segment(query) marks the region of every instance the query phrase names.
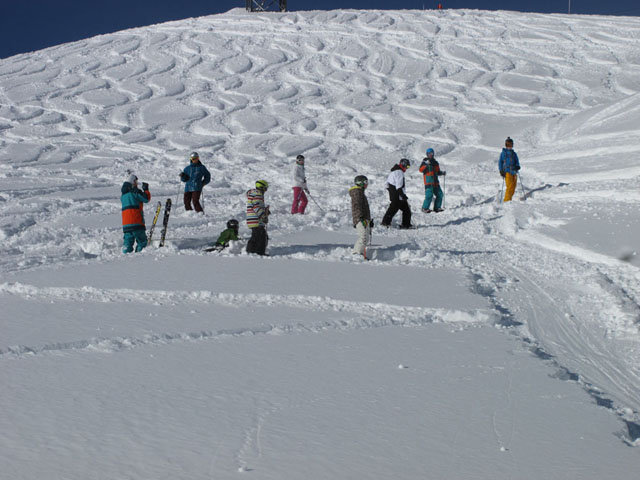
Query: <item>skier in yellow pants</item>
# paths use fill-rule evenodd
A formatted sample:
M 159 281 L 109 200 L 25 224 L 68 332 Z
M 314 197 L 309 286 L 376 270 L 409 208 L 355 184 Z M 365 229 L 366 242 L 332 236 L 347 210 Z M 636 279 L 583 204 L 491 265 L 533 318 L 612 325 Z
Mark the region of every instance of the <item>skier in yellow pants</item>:
M 509 136 L 505 141 L 505 148 L 503 148 L 499 159 L 499 170 L 502 177 L 505 178 L 506 185 L 506 189 L 504 198 L 504 202 L 511 201 L 517 185 L 517 173 L 520 169 L 519 160 L 517 154 L 513 149 L 513 141 Z

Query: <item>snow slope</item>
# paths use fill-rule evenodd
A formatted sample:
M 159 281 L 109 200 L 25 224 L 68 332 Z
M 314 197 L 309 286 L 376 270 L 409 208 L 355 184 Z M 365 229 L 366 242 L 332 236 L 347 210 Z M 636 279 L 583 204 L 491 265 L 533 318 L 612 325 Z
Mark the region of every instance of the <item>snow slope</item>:
M 630 17 L 575 16 L 473 11 L 331 11 L 256 15 L 237 9 L 224 14 L 118 32 L 0 61 L 0 364 L 0 478 L 234 478 L 241 473 L 256 478 L 621 478 L 640 466 L 635 446 L 640 436 L 640 262 L 637 255 L 640 229 L 640 132 L 640 20 Z M 205 191 L 205 216 L 174 208 L 167 247 L 122 256 L 119 192 L 127 168 L 152 185 L 147 220 L 157 200 L 176 199 L 180 186 L 176 176 L 196 149 L 214 177 Z M 350 252 L 354 240 L 347 189 L 356 173 L 370 177 L 368 195 L 378 224 L 387 204 L 384 181 L 389 168 L 403 156 L 415 161 L 406 178 L 416 230 L 374 229 L 374 261 L 364 263 Z M 240 243 L 221 254 L 203 254 L 230 218 L 244 219 L 244 193 L 258 177 L 270 181 L 270 258 L 246 256 Z M 420 214 L 423 189 L 417 166 L 430 145 L 447 172 L 445 213 Z M 509 134 L 524 166 L 514 203 L 499 203 L 498 151 Z M 289 216 L 293 159 L 300 152 L 307 157 L 307 174 L 313 199 L 305 216 Z

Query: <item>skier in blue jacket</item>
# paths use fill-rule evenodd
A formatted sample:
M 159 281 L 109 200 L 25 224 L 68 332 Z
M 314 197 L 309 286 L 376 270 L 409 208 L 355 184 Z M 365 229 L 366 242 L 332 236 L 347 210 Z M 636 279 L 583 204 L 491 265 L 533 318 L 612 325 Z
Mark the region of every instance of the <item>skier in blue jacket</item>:
M 196 212 L 204 212 L 200 203 L 200 199 L 203 187 L 209 183 L 211 178 L 210 174 L 206 167 L 201 163 L 197 151 L 190 154 L 190 164 L 181 172 L 180 177 L 181 181 L 185 182 L 184 200 L 185 210 L 191 210 L 195 209 Z M 193 201 L 193 209 L 191 204 Z
M 509 136 L 505 141 L 505 148 L 503 148 L 499 159 L 499 171 L 502 177 L 505 178 L 506 186 L 504 201 L 505 202 L 511 201 L 517 185 L 517 177 L 520 166 L 517 153 L 513 149 L 514 142 Z

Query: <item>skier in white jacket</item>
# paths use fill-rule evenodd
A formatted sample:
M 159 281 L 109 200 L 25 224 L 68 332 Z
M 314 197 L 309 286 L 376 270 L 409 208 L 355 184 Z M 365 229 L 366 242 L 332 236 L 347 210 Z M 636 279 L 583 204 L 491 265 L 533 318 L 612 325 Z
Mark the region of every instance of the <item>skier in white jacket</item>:
M 411 228 L 411 212 L 405 190 L 405 180 L 404 173 L 410 166 L 410 160 L 403 158 L 398 164 L 391 168 L 391 172 L 388 176 L 387 181 L 387 187 L 391 203 L 386 212 L 381 223 L 384 226 L 389 227 L 395 214 L 400 210 L 402 211 L 402 223 L 400 228 Z
M 309 193 L 306 181 L 305 170 L 304 166 L 305 158 L 302 154 L 296 157 L 296 162 L 293 175 L 293 201 L 291 209 L 291 214 L 304 214 L 308 201 L 307 197 L 305 193 Z

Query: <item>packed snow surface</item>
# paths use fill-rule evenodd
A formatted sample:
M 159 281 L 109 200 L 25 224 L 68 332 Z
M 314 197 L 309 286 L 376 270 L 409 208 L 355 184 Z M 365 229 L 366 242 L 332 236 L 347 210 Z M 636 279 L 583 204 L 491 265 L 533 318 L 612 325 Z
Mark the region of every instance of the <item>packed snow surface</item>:
M 252 15 L 238 8 L 227 13 L 108 34 L 0 61 L 0 471 L 2 479 L 229 479 L 244 476 L 257 479 L 627 478 L 639 468 L 640 406 L 640 162 L 640 19 L 470 11 L 334 11 Z M 384 178 L 402 156 L 412 160 L 406 179 L 415 230 L 374 228 L 370 262 L 350 253 L 355 239 L 347 190 L 358 173 L 369 176 L 368 197 L 378 225 L 388 203 Z M 158 201 L 175 200 L 165 248 L 155 243 L 140 254 L 123 255 L 119 194 L 128 169 L 150 184 L 152 199 L 145 209 L 148 224 Z M 203 253 L 232 218 L 239 218 L 244 239 L 245 192 L 261 177 L 271 183 L 266 198 L 271 207 L 269 257 L 247 256 L 240 241 L 223 253 Z M 185 211 L 180 202 L 178 175 L 195 149 L 213 176 L 204 193 L 205 215 Z M 426 147 L 434 147 L 445 176 L 445 212 L 421 214 L 424 191 L 418 168 Z M 497 159 L 507 135 L 513 138 L 523 168 L 514 201 L 502 204 Z M 304 154 L 312 199 L 305 215 L 289 215 L 295 155 Z

